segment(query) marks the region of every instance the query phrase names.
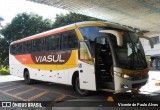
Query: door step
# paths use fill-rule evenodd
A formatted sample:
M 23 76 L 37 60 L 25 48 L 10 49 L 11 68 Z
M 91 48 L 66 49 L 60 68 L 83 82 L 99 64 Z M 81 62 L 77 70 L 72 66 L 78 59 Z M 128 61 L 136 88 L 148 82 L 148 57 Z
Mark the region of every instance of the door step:
M 114 88 L 114 83 L 112 82 L 105 82 L 101 84 L 99 84 L 99 89 L 114 89 L 115 87 Z
M 112 82 L 112 77 L 108 76 L 104 75 L 106 76 L 97 76 L 98 80 L 99 79 L 98 83 L 111 82 Z

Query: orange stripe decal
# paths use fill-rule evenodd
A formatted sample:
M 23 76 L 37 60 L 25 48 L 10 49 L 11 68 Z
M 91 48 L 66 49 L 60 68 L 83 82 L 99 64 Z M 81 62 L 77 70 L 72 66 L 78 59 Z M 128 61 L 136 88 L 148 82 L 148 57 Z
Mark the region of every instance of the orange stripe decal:
M 15 55 L 15 58 L 20 62 L 23 64 L 34 64 L 33 60 L 32 59 L 31 54 L 27 54 L 25 55 Z
M 16 60 L 22 64 L 28 67 L 35 68 L 33 69 L 49 70 L 62 70 L 72 68 L 78 67 L 78 50 L 69 50 L 67 51 L 56 52 L 58 53 L 54 54 L 54 52 L 50 52 L 50 54 L 45 54 L 39 53 L 39 56 L 29 54 L 21 55 L 15 55 Z
M 25 38 L 20 40 L 15 41 L 11 44 L 16 44 L 21 42 L 35 39 L 49 36 L 50 35 L 52 35 L 58 33 L 67 31 L 67 29 L 65 28 L 63 29 L 51 31 L 48 31 L 44 33 L 42 33 L 28 37 Z

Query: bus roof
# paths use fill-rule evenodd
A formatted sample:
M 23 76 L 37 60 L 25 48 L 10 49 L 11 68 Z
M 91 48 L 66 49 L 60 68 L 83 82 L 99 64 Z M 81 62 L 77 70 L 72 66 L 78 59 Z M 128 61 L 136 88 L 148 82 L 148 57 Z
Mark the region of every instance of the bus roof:
M 86 22 L 81 22 L 75 23 L 77 26 L 78 27 L 93 26 L 104 26 L 110 28 L 121 29 L 121 30 L 134 31 L 132 29 L 126 26 L 115 23 L 110 22 L 98 21 L 84 21 Z
M 110 28 L 120 29 L 125 30 L 132 31 L 131 29 L 125 26 L 109 22 L 97 21 L 83 21 L 85 22 L 80 22 L 72 24 L 58 28 L 47 31 L 37 34 L 31 36 L 18 40 L 12 42 L 11 45 L 14 44 L 29 40 L 33 40 L 34 39 L 43 37 L 51 35 L 62 32 L 66 32 L 65 31 L 77 28 L 89 26 L 104 26 Z

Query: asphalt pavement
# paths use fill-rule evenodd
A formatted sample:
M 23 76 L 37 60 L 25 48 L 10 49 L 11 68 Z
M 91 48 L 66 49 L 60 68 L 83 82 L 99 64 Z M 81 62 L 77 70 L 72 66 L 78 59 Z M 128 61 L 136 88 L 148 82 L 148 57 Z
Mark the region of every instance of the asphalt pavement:
M 105 108 L 109 109 L 110 108 L 114 110 L 116 108 L 113 106 L 119 107 L 118 109 L 122 110 L 124 107 L 123 108 L 123 103 L 127 103 L 132 104 L 136 102 L 142 105 L 145 103 L 148 105 L 143 107 L 137 107 L 141 105 L 137 105 L 136 107 L 129 107 L 129 109 L 139 108 L 145 110 L 146 108 L 149 109 L 153 108 L 158 110 L 156 106 L 157 103 L 159 107 L 160 105 L 160 77 L 160 72 L 158 71 L 150 71 L 149 74 L 149 80 L 147 84 L 141 88 L 140 92 L 141 91 L 138 95 L 134 96 L 129 92 L 122 94 L 115 94 L 104 92 L 95 92 L 88 96 L 84 97 L 79 95 L 74 91 L 73 90 L 71 86 L 62 85 L 53 83 L 43 82 L 39 82 L 33 85 L 25 85 L 23 79 L 15 76 L 10 75 L 4 76 L 0 76 L 0 101 L 20 101 L 27 102 L 46 101 L 45 104 L 47 105 L 51 104 L 52 107 L 46 108 L 34 108 L 35 110 L 44 109 L 50 109 L 59 110 L 63 109 L 60 107 L 64 107 L 67 109 L 79 110 L 83 109 L 81 108 L 82 106 L 84 110 L 89 107 L 89 109 L 92 108 L 93 110 L 97 110 L 97 106 L 99 110 L 100 106 L 100 110 Z M 17 110 L 21 109 L 24 110 L 27 109 L 23 107 L 19 108 L 14 107 L 13 110 Z M 149 102 L 150 103 L 154 103 L 152 107 L 148 107 Z M 5 109 L 1 107 L 0 109 Z M 121 105 L 122 102 L 122 107 Z

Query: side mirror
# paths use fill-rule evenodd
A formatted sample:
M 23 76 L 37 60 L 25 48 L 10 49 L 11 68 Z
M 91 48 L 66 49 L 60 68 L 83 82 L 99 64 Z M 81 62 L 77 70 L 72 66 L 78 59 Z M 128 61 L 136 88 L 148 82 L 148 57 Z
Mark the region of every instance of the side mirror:
M 102 30 L 98 31 L 101 33 L 114 34 L 112 35 L 116 36 L 117 44 L 118 46 L 122 46 L 123 44 L 123 39 L 122 38 L 123 32 L 121 32 L 114 30 Z
M 154 45 L 152 40 L 151 39 L 151 38 L 141 35 L 138 35 L 139 38 L 143 38 L 148 40 L 150 44 L 151 48 L 154 48 Z

